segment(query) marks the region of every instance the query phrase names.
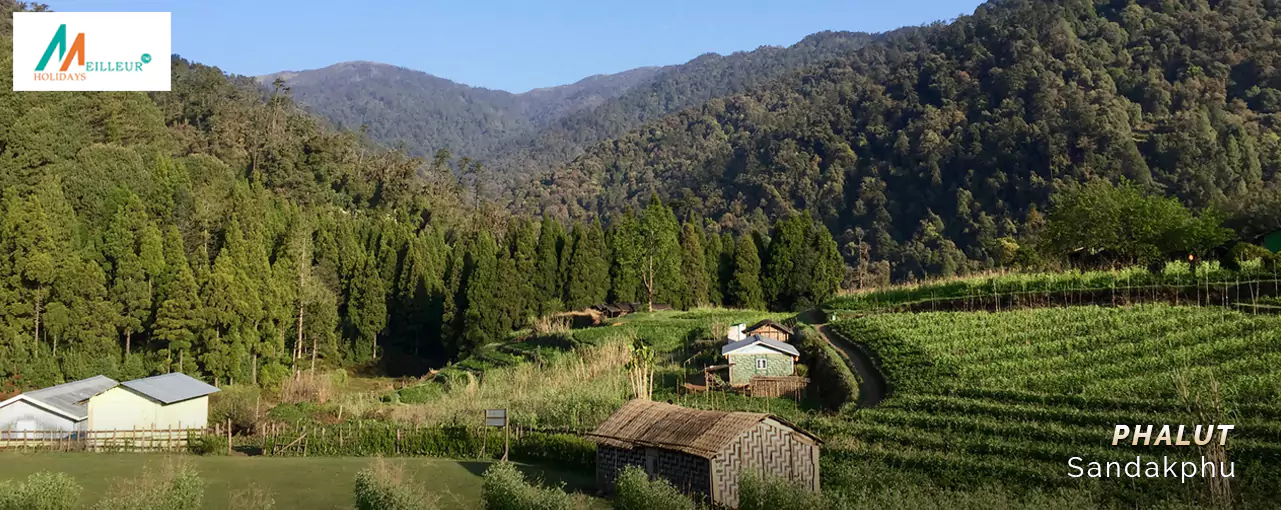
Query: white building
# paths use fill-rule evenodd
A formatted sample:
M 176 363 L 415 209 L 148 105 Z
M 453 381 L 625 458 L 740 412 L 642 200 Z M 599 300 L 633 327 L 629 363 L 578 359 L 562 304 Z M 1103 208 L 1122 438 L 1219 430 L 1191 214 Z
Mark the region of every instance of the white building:
M 117 386 L 117 382 L 104 376 L 99 376 L 23 393 L 0 403 L 0 436 L 12 437 L 12 432 L 19 431 L 64 431 L 69 432 L 86 430 L 89 412 L 85 402 L 92 396 Z
M 88 430 L 158 430 L 206 428 L 208 420 L 208 396 L 221 390 L 181 373 L 171 373 L 163 375 L 125 382 L 93 396 L 88 402 Z

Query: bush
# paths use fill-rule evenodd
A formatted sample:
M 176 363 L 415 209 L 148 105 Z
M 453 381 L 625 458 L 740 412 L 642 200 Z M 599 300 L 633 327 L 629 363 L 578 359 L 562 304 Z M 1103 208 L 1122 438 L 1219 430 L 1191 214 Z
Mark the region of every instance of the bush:
M 75 508 L 82 491 L 81 486 L 71 477 L 63 473 L 38 472 L 31 475 L 23 482 L 0 482 L 0 510 L 69 510 Z
M 628 466 L 619 475 L 616 481 L 615 496 L 615 508 L 619 510 L 693 510 L 695 506 L 692 500 L 684 495 L 667 481 L 662 479 L 651 480 L 644 470 L 636 466 Z
M 187 445 L 189 453 L 197 455 L 225 455 L 228 451 L 228 438 L 220 434 L 198 434 L 193 432 L 188 437 Z
M 127 478 L 117 482 L 104 498 L 93 508 L 97 510 L 189 510 L 202 508 L 203 504 L 205 483 L 193 468 L 183 465 L 175 465 L 162 470 L 147 469 L 141 477 Z
M 249 487 L 232 492 L 229 496 L 228 506 L 228 510 L 273 510 L 275 502 L 268 492 L 261 489 L 252 483 Z
M 565 434 L 551 434 L 531 432 L 511 442 L 511 457 L 518 460 L 526 460 L 547 463 L 566 468 L 574 468 L 585 471 L 591 471 L 595 465 L 595 443 L 582 437 Z
M 1238 242 L 1230 249 L 1222 259 L 1223 266 L 1233 270 L 1240 270 L 1242 263 L 1255 260 L 1269 260 L 1273 255 L 1269 250 L 1264 247 L 1244 242 Z
M 226 386 L 221 391 L 211 396 L 209 419 L 210 424 L 226 424 L 229 418 L 234 429 L 245 430 L 252 428 L 256 420 L 256 409 L 260 395 L 260 390 L 256 387 L 247 385 Z
M 382 459 L 376 459 L 371 467 L 361 471 L 356 475 L 355 492 L 356 506 L 358 510 L 422 510 L 436 508 L 435 500 L 430 498 L 407 483 L 401 467 Z
M 831 507 L 822 495 L 780 478 L 764 476 L 748 471 L 740 473 L 739 486 L 739 510 L 824 510 Z
M 574 499 L 560 488 L 545 488 L 529 484 L 525 481 L 524 476 L 514 465 L 508 462 L 494 463 L 484 474 L 483 497 L 486 510 L 556 510 L 577 508 Z

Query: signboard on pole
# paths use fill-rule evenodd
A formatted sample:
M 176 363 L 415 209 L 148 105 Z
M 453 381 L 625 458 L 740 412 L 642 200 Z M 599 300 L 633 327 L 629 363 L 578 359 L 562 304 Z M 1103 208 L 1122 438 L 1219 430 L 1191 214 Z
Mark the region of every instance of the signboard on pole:
M 485 425 L 492 427 L 503 427 L 507 426 L 507 409 L 487 409 L 485 412 Z

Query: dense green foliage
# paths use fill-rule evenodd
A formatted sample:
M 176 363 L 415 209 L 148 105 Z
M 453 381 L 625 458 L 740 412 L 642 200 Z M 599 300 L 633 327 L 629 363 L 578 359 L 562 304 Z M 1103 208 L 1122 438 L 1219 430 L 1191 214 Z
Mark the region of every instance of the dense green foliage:
M 483 488 L 484 508 L 491 510 L 570 510 L 578 507 L 574 499 L 561 488 L 544 487 L 526 482 L 524 474 L 507 461 L 494 464 L 485 471 Z
M 37 472 L 31 475 L 24 481 L 0 481 L 0 510 L 72 510 L 76 508 L 83 488 L 71 477 L 62 473 Z
M 615 481 L 614 509 L 622 510 L 694 510 L 695 506 L 691 500 L 662 477 L 653 479 L 639 466 L 626 466 L 618 475 Z
M 1079 307 L 988 313 L 945 312 L 914 314 L 878 314 L 836 323 L 834 327 L 872 350 L 890 383 L 891 395 L 879 405 L 815 423 L 825 437 L 847 437 L 855 440 L 824 452 L 826 462 L 844 466 L 875 465 L 919 476 L 938 487 L 964 488 L 991 485 L 1044 489 L 1069 488 L 1084 490 L 1101 504 L 1158 504 L 1163 500 L 1204 503 L 1201 484 L 1152 479 L 1091 481 L 1066 477 L 1068 459 L 1077 455 L 1089 461 L 1133 460 L 1134 455 L 1194 458 L 1203 453 L 1184 447 L 1112 447 L 1106 442 L 1117 423 L 1198 423 L 1195 413 L 1205 411 L 1236 423 L 1236 435 L 1228 440 L 1230 458 L 1236 465 L 1233 487 L 1238 501 L 1254 507 L 1277 496 L 1264 481 L 1278 476 L 1272 463 L 1281 447 L 1275 421 L 1281 410 L 1275 389 L 1281 378 L 1275 367 L 1281 348 L 1277 317 L 1252 316 L 1222 309 L 1157 306 L 1126 308 Z
M 817 216 L 835 235 L 854 282 L 951 274 L 1012 264 L 1011 255 L 1034 237 L 1055 192 L 1089 180 L 1130 181 L 1145 192 L 1174 197 L 1195 211 L 1211 206 L 1245 237 L 1281 225 L 1277 175 L 1281 165 L 1281 127 L 1274 116 L 1281 110 L 1281 66 L 1276 65 L 1279 4 L 1263 0 L 1141 2 L 1073 0 L 998 0 L 952 22 L 888 34 L 832 61 L 741 94 L 713 99 L 596 146 L 536 184 L 526 207 L 573 216 L 609 213 L 648 200 L 653 191 L 675 204 L 677 215 L 698 214 L 735 230 L 801 209 Z
M 426 510 L 435 508 L 434 502 L 404 479 L 403 470 L 386 461 L 376 460 L 374 466 L 361 470 L 356 476 L 354 492 L 357 510 Z

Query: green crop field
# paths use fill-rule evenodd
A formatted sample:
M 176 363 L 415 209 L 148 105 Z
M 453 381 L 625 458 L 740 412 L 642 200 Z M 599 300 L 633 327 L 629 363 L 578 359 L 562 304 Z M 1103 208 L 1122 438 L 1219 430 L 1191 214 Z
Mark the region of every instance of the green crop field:
M 1068 458 L 1081 456 L 1087 461 L 1131 461 L 1137 456 L 1197 460 L 1196 447 L 1113 447 L 1110 440 L 1115 424 L 1199 424 L 1189 411 L 1215 409 L 1212 386 L 1217 386 L 1223 422 L 1237 425 L 1227 445 L 1231 461 L 1236 463 L 1233 489 L 1247 507 L 1275 500 L 1281 442 L 1281 317 L 1248 315 L 1223 309 L 1158 305 L 1121 308 L 1077 307 L 994 312 L 945 312 L 910 314 L 876 314 L 835 323 L 834 329 L 869 348 L 878 359 L 892 392 L 877 408 L 855 410 L 809 423 L 830 441 L 824 464 L 826 488 L 838 490 L 841 483 L 862 483 L 840 473 L 867 469 L 892 478 L 948 489 L 987 487 L 1071 491 L 1097 504 L 1147 504 L 1164 499 L 1185 503 L 1199 501 L 1203 482 L 1162 479 L 1084 481 L 1069 477 Z
M 371 464 L 371 458 L 300 458 L 167 456 L 144 454 L 91 454 L 87 453 L 55 454 L 50 453 L 32 454 L 5 453 L 0 456 L 0 480 L 20 479 L 39 471 L 62 472 L 72 476 L 84 489 L 81 499 L 82 506 L 89 507 L 116 484 L 133 483 L 148 470 L 170 469 L 175 462 L 189 463 L 205 482 L 205 509 L 226 509 L 237 491 L 255 488 L 269 495 L 275 502 L 275 510 L 296 510 L 349 509 L 354 507 L 353 491 L 356 472 Z M 422 458 L 392 459 L 403 466 L 406 474 L 427 492 L 438 497 L 438 504 L 443 508 L 477 508 L 481 506 L 481 475 L 490 463 Z M 523 467 L 528 476 L 555 484 L 564 483 L 569 490 L 592 490 L 591 476 L 545 468 Z

